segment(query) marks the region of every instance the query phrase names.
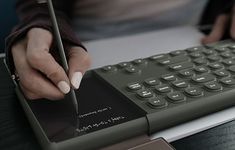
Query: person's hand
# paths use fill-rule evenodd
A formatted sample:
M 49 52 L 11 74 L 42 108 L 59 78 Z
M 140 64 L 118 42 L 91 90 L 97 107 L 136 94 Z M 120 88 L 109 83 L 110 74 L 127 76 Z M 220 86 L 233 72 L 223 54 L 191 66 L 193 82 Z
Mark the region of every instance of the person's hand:
M 231 39 L 235 39 L 235 7 L 233 7 L 232 13 L 224 14 L 219 15 L 216 20 L 213 26 L 212 30 L 209 35 L 208 35 L 201 39 L 202 44 L 206 44 L 216 42 L 220 40 L 222 38 L 226 31 L 228 27 L 230 27 L 229 31 Z
M 90 58 L 87 52 L 83 48 L 79 47 L 71 47 L 68 51 L 68 61 L 69 69 L 68 76 L 60 65 L 56 61 L 49 51 L 51 45 L 53 40 L 53 36 L 49 31 L 39 28 L 32 28 L 27 34 L 26 38 L 22 40 L 15 44 L 12 48 L 12 53 L 16 71 L 19 77 L 19 83 L 23 92 L 28 99 L 36 99 L 45 98 L 53 100 L 64 98 L 64 94 L 67 94 L 70 90 L 72 88 L 78 89 L 83 75 L 90 65 Z

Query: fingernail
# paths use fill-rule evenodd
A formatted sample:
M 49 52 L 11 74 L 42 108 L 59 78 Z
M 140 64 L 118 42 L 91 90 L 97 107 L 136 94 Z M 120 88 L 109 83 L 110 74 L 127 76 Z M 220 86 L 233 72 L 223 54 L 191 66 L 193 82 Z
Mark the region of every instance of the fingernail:
M 68 85 L 69 84 L 64 81 L 60 81 L 57 85 L 61 92 L 63 92 L 65 94 L 69 93 L 70 89 L 70 86 Z
M 75 72 L 72 77 L 71 82 L 71 83 L 75 89 L 78 89 L 80 85 L 82 78 L 83 77 L 81 72 Z

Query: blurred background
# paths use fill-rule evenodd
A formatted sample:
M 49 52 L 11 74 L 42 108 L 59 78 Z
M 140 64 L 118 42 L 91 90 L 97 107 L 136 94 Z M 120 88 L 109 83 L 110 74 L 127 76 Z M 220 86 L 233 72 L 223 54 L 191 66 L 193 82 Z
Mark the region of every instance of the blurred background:
M 5 38 L 10 32 L 13 26 L 17 23 L 17 19 L 16 14 L 14 7 L 15 3 L 14 5 L 15 0 L 0 0 L 0 53 L 4 52 Z

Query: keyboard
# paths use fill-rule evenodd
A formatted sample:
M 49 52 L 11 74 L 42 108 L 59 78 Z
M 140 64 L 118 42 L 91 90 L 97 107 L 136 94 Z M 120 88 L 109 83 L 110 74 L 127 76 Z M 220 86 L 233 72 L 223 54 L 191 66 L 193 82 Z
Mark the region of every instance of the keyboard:
M 141 58 L 116 64 L 106 66 L 88 71 L 84 76 L 80 88 L 76 93 L 79 100 L 79 127 L 74 113 L 71 100 L 67 97 L 59 101 L 50 101 L 46 100 L 34 101 L 29 101 L 25 99 L 19 88 L 16 88 L 16 93 L 41 144 L 46 149 L 54 149 L 54 147 L 61 149 L 75 149 L 78 147 L 82 149 L 95 149 L 133 137 L 140 135 L 156 133 L 156 132 L 176 125 L 235 105 L 235 42 L 231 40 L 225 40 L 217 43 L 189 48 L 181 50 L 176 50 L 169 53 L 159 54 L 145 58 Z
M 227 40 L 213 44 L 189 48 L 182 50 L 176 50 L 169 53 L 155 55 L 147 58 L 141 58 L 125 62 L 121 62 L 117 64 L 105 66 L 94 70 L 94 74 L 100 79 L 114 89 L 118 93 L 125 97 L 132 104 L 136 106 L 141 110 L 145 112 L 150 126 L 150 133 L 190 120 L 197 118 L 201 116 L 233 106 L 235 103 L 235 42 L 231 40 Z

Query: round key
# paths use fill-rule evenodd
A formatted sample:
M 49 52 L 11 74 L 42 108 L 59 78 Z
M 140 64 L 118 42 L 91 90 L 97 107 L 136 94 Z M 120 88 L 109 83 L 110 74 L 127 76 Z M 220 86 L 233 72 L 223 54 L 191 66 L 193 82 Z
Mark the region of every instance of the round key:
M 185 51 L 181 50 L 178 50 L 174 51 L 170 52 L 170 53 L 172 56 L 185 55 L 187 53 Z
M 132 66 L 131 63 L 127 62 L 122 62 L 117 65 L 121 68 L 130 67 Z
M 231 58 L 233 55 L 229 52 L 224 52 L 220 54 L 222 57 L 227 58 Z
M 172 81 L 176 80 L 176 79 L 175 75 L 171 74 L 165 74 L 167 75 L 162 75 L 162 79 L 166 81 Z
M 128 67 L 125 69 L 127 73 L 135 73 L 140 72 L 138 71 L 140 70 L 135 67 Z
M 219 56 L 215 55 L 211 55 L 207 57 L 209 59 L 207 60 L 214 61 L 219 61 L 221 58 Z
M 106 72 L 113 72 L 117 70 L 118 69 L 114 66 L 109 65 L 102 68 L 102 70 Z
M 194 70 L 199 73 L 204 73 L 209 71 L 209 69 L 203 66 L 197 66 L 199 67 L 195 67 Z
M 132 62 L 137 65 L 145 64 L 147 62 L 145 60 L 141 59 L 135 59 L 137 60 L 133 60 Z
M 161 83 L 160 82 L 160 81 L 155 78 L 149 78 L 145 80 L 144 83 L 149 86 L 155 86 Z
M 129 83 L 127 86 L 128 89 L 132 91 L 136 91 L 142 88 L 142 85 L 140 83 L 136 82 L 132 83 Z
M 194 72 L 191 70 L 183 70 L 179 71 L 179 74 L 184 77 L 190 77 L 194 75 Z
M 198 51 L 203 49 L 205 47 L 191 47 L 193 48 L 189 48 L 185 50 L 190 53 L 193 52 Z
M 203 49 L 202 51 L 205 55 L 209 55 L 217 53 L 213 50 L 211 49 Z
M 214 49 L 219 52 L 223 52 L 228 51 L 230 50 L 226 47 L 215 47 Z
M 222 86 L 218 83 L 214 81 L 215 82 L 209 82 L 204 84 L 205 88 L 211 91 L 218 91 L 222 89 Z
M 147 89 L 143 90 L 141 90 L 137 92 L 137 95 L 141 98 L 145 98 L 143 99 L 148 98 L 154 97 L 153 96 L 153 92 Z
M 166 54 L 158 54 L 160 55 L 155 55 L 148 58 L 153 61 L 163 59 L 168 57 L 168 55 Z
M 199 65 L 206 64 L 208 61 L 206 59 L 200 58 L 198 58 L 194 60 L 195 63 Z
M 191 57 L 196 58 L 203 57 L 203 54 L 198 52 L 194 52 L 189 54 Z
M 231 52 L 234 53 L 235 53 L 235 49 L 232 49 Z
M 150 98 L 147 103 L 150 107 L 155 108 L 162 108 L 168 105 L 167 104 L 167 103 L 165 99 L 161 97 L 152 97 L 154 98 Z
M 156 91 L 162 93 L 167 93 L 171 91 L 172 90 L 171 87 L 165 84 L 161 85 L 159 85 L 155 87 Z
M 195 65 L 191 62 L 180 62 L 182 63 L 172 64 L 168 66 L 171 70 L 176 71 L 184 70 L 185 69 L 191 68 Z
M 175 81 L 172 83 L 174 87 L 179 88 L 184 88 L 188 87 L 188 83 L 187 82 L 182 80 L 177 80 L 179 81 Z
M 224 70 L 218 70 L 214 72 L 215 75 L 222 78 L 222 77 L 226 77 L 230 75 L 228 71 Z
M 208 65 L 211 69 L 215 69 L 214 70 L 223 68 L 223 65 L 221 63 L 215 62 L 216 63 L 212 63 Z
M 233 59 L 226 59 L 222 61 L 223 64 L 228 65 L 235 65 L 235 60 Z
M 235 45 L 231 45 L 226 48 L 228 48 L 232 50 L 234 50 L 235 49 Z
M 201 74 L 203 75 L 199 75 L 192 77 L 192 80 L 197 83 L 204 83 L 215 80 L 215 77 L 211 74 Z
M 200 89 L 196 87 L 190 87 L 185 89 L 185 93 L 189 95 L 190 96 L 195 97 L 202 96 L 203 95 L 203 91 Z
M 235 84 L 235 79 L 227 77 L 228 78 L 224 78 L 220 80 L 220 82 L 227 86 L 234 86 Z
M 175 102 L 180 102 L 185 101 L 185 97 L 182 93 L 178 92 L 170 92 L 172 93 L 168 93 L 167 96 L 170 100 L 170 101 Z
M 231 66 L 227 69 L 230 71 L 234 73 L 235 73 L 235 65 Z

